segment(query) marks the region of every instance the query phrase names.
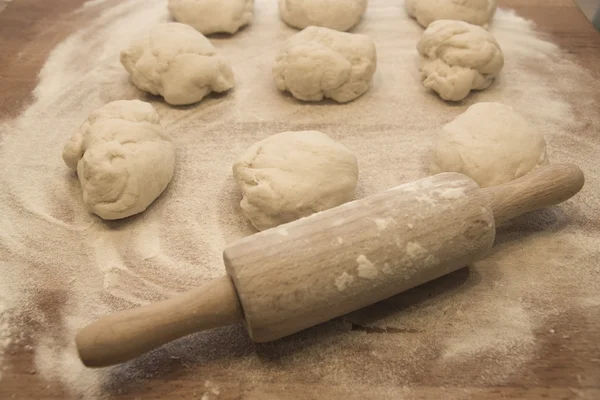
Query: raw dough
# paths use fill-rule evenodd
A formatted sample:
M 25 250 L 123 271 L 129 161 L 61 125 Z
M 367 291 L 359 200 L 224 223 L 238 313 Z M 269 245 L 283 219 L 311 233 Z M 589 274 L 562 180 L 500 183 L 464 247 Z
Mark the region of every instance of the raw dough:
M 218 54 L 208 39 L 191 27 L 180 23 L 162 23 L 153 28 L 149 36 L 143 38 L 133 42 L 127 49 L 121 52 L 121 61 L 126 70 L 130 73 L 133 84 L 141 90 L 157 95 L 162 95 L 167 103 L 174 105 L 184 105 L 198 102 L 212 91 L 217 92 L 225 92 L 234 86 L 234 79 L 232 70 L 228 61 Z
M 408 15 L 416 19 L 421 26 L 426 27 L 432 22 L 440 19 L 450 20 L 459 20 L 486 27 L 496 11 L 497 4 L 496 0 L 405 0 L 405 8 Z
M 360 19 L 367 7 L 367 0 L 279 0 L 279 11 L 281 19 L 289 25 L 296 28 L 303 29 L 309 26 L 317 26 L 324 27 L 341 31 L 346 31 L 358 23 Z
M 297 131 L 276 134 L 254 144 L 233 164 L 234 177 L 242 191 L 243 198 L 240 204 L 244 214 L 258 230 L 263 230 L 340 205 L 353 199 L 358 177 L 358 161 L 352 152 L 323 133 L 316 131 Z
M 241 27 L 248 24 L 252 20 L 254 0 L 169 0 L 168 5 L 168 9 L 175 20 L 182 23 L 190 25 L 201 33 L 206 35 L 219 32 L 224 32 L 232 34 L 236 33 Z
M 369 89 L 371 80 L 376 68 L 376 50 L 373 41 L 365 35 L 346 33 L 326 28 L 311 26 L 289 38 L 277 58 L 272 71 L 278 90 L 291 92 L 294 97 L 306 101 L 321 101 L 324 97 L 330 98 L 338 102 L 348 102 L 362 95 Z
M 93 112 L 65 146 L 63 152 L 63 160 L 72 169 L 76 169 L 83 191 L 83 201 L 90 210 L 104 219 L 113 220 L 127 217 L 144 211 L 165 189 L 173 176 L 175 160 L 175 148 L 170 135 L 164 131 L 160 124 L 160 118 L 151 104 L 137 100 L 122 100 L 109 103 Z
M 433 158 L 429 171 L 431 175 L 443 172 L 460 172 L 472 178 L 482 187 L 495 186 L 519 178 L 538 166 L 548 164 L 545 139 L 538 130 L 510 107 L 499 103 L 487 102 L 475 104 L 442 128 L 434 147 Z
M 424 86 L 435 91 L 445 100 L 459 101 L 465 98 L 471 90 L 482 90 L 489 87 L 504 66 L 504 57 L 499 45 L 491 34 L 481 27 L 461 21 L 449 20 L 438 20 L 429 25 L 418 43 L 417 48 L 421 58 L 421 77 Z

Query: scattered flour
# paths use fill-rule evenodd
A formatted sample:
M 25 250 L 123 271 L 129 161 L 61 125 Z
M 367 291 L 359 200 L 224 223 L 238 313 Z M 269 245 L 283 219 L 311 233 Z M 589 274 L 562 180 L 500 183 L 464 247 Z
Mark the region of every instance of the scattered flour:
M 423 248 L 419 243 L 411 241 L 407 243 L 406 248 L 406 253 L 409 257 L 410 258 L 416 261 L 424 258 L 428 255 L 428 251 Z
M 567 311 L 599 309 L 598 246 L 600 176 L 597 104 L 587 96 L 600 91 L 600 84 L 570 61 L 556 46 L 535 34 L 532 24 L 509 11 L 499 10 L 490 29 L 504 50 L 506 65 L 498 81 L 487 91 L 473 94 L 461 103 L 449 106 L 420 85 L 415 45 L 423 29 L 405 15 L 402 5 L 392 0 L 373 0 L 355 32 L 368 34 L 378 46 L 378 68 L 371 91 L 350 104 L 303 104 L 277 92 L 269 71 L 279 44 L 296 32 L 279 21 L 275 1 L 257 1 L 254 23 L 235 36 L 210 39 L 224 56 L 231 60 L 238 85 L 229 95 L 209 97 L 198 106 L 174 108 L 133 88 L 117 57 L 128 39 L 169 18 L 163 0 L 94 1 L 77 14 L 102 11 L 96 20 L 58 45 L 40 73 L 35 102 L 16 120 L 0 122 L 0 292 L 0 370 L 9 381 L 11 353 L 33 349 L 32 362 L 39 375 L 79 397 L 95 398 L 129 391 L 136 393 L 153 376 L 166 387 L 183 374 L 248 385 L 266 382 L 284 385 L 300 381 L 331 385 L 409 386 L 423 384 L 432 373 L 446 378 L 451 386 L 505 383 L 516 380 L 524 385 L 537 382 L 522 372 L 540 349 L 538 333 L 550 319 L 558 333 Z M 478 101 L 500 101 L 519 110 L 545 133 L 551 160 L 578 163 L 587 174 L 586 189 L 567 204 L 508 223 L 498 234 L 496 247 L 487 259 L 402 295 L 276 343 L 252 346 L 241 327 L 224 328 L 189 337 L 127 364 L 103 370 L 85 369 L 77 358 L 72 340 L 78 328 L 106 313 L 161 299 L 224 273 L 220 254 L 226 245 L 253 232 L 238 207 L 241 196 L 230 173 L 231 164 L 243 148 L 271 134 L 289 130 L 322 130 L 354 151 L 361 163 L 361 176 L 356 196 L 363 197 L 426 176 L 427 154 L 438 128 Z M 119 222 L 104 222 L 84 211 L 78 181 L 61 162 L 61 147 L 91 111 L 110 101 L 137 98 L 152 102 L 179 146 L 175 177 L 166 192 L 142 215 Z M 387 334 L 370 334 L 350 329 L 353 325 L 383 327 Z M 342 290 L 355 279 L 350 275 L 339 277 L 338 289 Z M 485 374 L 459 366 L 483 362 Z M 572 96 L 572 88 L 589 88 Z
M 0 379 L 2 378 L 2 374 L 4 366 L 3 361 L 3 356 L 12 342 L 12 335 L 14 335 L 13 329 L 13 325 L 11 324 L 10 315 L 9 311 L 7 307 L 4 303 L 0 303 Z
M 383 267 L 382 270 L 385 274 L 391 274 L 393 271 L 390 265 L 386 262 Z
M 341 292 L 345 290 L 354 280 L 354 277 L 346 272 L 343 272 L 340 276 L 336 278 L 335 283 L 337 289 Z
M 465 194 L 465 189 L 463 188 L 449 188 L 451 189 L 441 190 L 439 194 L 440 196 L 446 199 L 457 199 L 463 197 Z
M 534 345 L 534 329 L 528 312 L 518 303 L 511 305 L 509 301 L 505 301 L 506 305 L 500 303 L 493 313 L 485 314 L 483 308 L 487 308 L 487 304 L 481 306 L 481 329 L 475 330 L 469 335 L 449 338 L 446 342 L 446 348 L 443 355 L 444 359 L 467 358 L 485 351 L 492 351 L 501 354 L 517 350 L 525 351 Z M 502 332 L 497 332 L 499 327 Z
M 424 194 L 420 194 L 422 195 L 415 196 L 415 200 L 425 205 L 432 207 L 437 207 L 438 205 L 437 201 L 433 198 L 431 196 Z
M 385 218 L 375 218 L 374 221 L 380 231 L 382 231 L 386 229 L 388 225 L 392 222 L 391 219 Z
M 378 270 L 370 260 L 365 256 L 361 254 L 361 255 L 357 257 L 356 261 L 358 265 L 357 268 L 357 273 L 359 277 L 367 279 L 373 279 L 377 278 L 378 274 Z

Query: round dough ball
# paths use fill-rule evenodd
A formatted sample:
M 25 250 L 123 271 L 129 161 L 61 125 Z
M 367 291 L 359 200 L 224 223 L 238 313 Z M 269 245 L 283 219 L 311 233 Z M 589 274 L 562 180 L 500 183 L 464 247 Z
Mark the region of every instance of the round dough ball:
M 341 31 L 346 31 L 358 23 L 367 8 L 367 0 L 279 0 L 279 11 L 281 19 L 289 25 L 296 28 L 303 29 L 309 26 L 319 26 Z
M 216 50 L 206 37 L 188 25 L 177 23 L 163 23 L 156 25 L 148 36 L 135 41 L 126 49 L 121 52 L 121 62 L 131 76 L 132 83 L 141 90 L 157 95 L 163 96 L 166 102 L 173 105 L 185 105 L 198 102 L 211 92 L 225 92 L 234 86 L 234 79 L 232 70 L 228 61 L 216 53 Z
M 173 176 L 175 161 L 175 147 L 169 134 L 165 132 L 160 124 L 160 118 L 151 104 L 137 100 L 122 100 L 109 103 L 93 112 L 65 146 L 63 152 L 63 158 L 68 167 L 76 170 L 82 187 L 84 204 L 93 212 L 104 219 L 111 220 L 123 218 L 142 212 L 164 191 Z
M 311 26 L 294 35 L 287 40 L 282 50 L 278 55 L 273 70 L 273 75 L 278 89 L 282 91 L 289 91 L 295 98 L 306 101 L 319 101 L 326 97 L 341 103 L 353 100 L 365 93 L 369 88 L 372 77 L 376 69 L 376 51 L 374 43 L 368 36 L 341 32 L 326 28 Z
M 421 26 L 426 27 L 434 21 L 443 19 L 448 20 L 459 20 L 486 27 L 493 16 L 497 8 L 496 0 L 405 0 L 405 8 L 408 15 L 416 19 Z
M 358 168 L 357 159 L 351 151 L 319 131 L 298 131 L 276 134 L 254 144 L 233 164 L 234 176 L 243 194 L 243 198 L 240 204 L 243 212 L 257 230 L 263 230 L 340 205 L 346 202 L 353 200 L 358 177 Z
M 176 21 L 189 25 L 205 35 L 221 32 L 233 34 L 237 32 L 241 27 L 248 24 L 252 20 L 254 0 L 169 0 L 168 4 L 168 8 L 171 14 Z
M 437 92 L 443 100 L 458 101 L 464 99 L 471 90 L 483 90 L 490 86 L 503 67 L 504 63 L 504 58 L 500 47 L 492 35 L 482 27 L 461 21 L 449 20 L 438 20 L 429 25 L 418 43 L 417 47 L 421 60 L 421 78 L 424 86 Z
M 523 176 L 538 166 L 548 164 L 545 141 L 541 133 L 510 107 L 499 103 L 486 102 L 475 104 L 442 128 L 434 147 L 433 158 L 429 171 L 431 176 L 442 172 L 457 172 L 465 174 L 478 183 L 481 188 L 502 184 Z

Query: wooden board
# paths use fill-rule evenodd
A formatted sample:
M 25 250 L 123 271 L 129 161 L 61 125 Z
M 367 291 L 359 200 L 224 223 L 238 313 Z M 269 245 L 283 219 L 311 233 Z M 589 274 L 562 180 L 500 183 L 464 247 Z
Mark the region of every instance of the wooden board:
M 556 336 L 540 333 L 539 338 L 541 350 L 528 367 L 529 373 L 512 377 L 505 385 L 493 387 L 454 385 L 452 377 L 432 373 L 420 387 L 410 389 L 411 398 L 484 398 L 488 399 L 521 398 L 600 398 L 600 372 L 595 379 L 581 379 L 600 369 L 600 361 L 589 356 L 599 352 L 598 344 L 600 328 L 592 316 L 573 313 L 556 317 L 553 321 L 570 339 L 567 345 Z M 86 19 L 70 13 L 82 4 L 83 0 L 44 1 L 33 0 L 15 0 L 0 12 L 0 120 L 14 117 L 32 101 L 31 93 L 37 82 L 37 74 L 53 47 L 70 34 L 86 24 Z M 579 64 L 591 71 L 595 78 L 600 78 L 600 37 L 572 0 L 499 0 L 501 6 L 515 9 L 521 15 L 535 21 L 540 31 L 549 34 L 552 40 L 573 55 Z M 342 387 L 333 387 L 311 381 L 309 377 L 294 384 L 281 385 L 276 379 L 255 384 L 237 382 L 224 371 L 213 371 L 213 383 L 219 387 L 219 398 L 226 399 L 240 398 L 249 399 L 277 398 L 282 399 L 305 398 L 402 398 L 405 392 L 402 386 L 375 386 L 362 382 Z M 119 396 L 119 390 L 112 391 L 117 398 L 202 398 L 206 391 L 204 379 L 174 360 L 166 360 L 159 374 L 150 374 L 143 384 L 128 388 L 127 393 Z M 19 350 L 7 355 L 6 361 L 11 367 L 9 373 L 4 374 L 0 383 L 0 398 L 68 398 L 66 389 L 55 381 L 47 381 L 36 374 L 31 352 Z M 276 350 L 285 351 L 285 346 L 273 349 L 259 348 L 260 356 L 268 360 L 277 360 Z M 481 363 L 474 363 L 456 374 L 474 376 L 486 366 Z M 66 292 L 52 294 L 66 299 Z M 120 0 L 108 0 L 107 5 L 116 4 Z M 600 105 L 600 92 L 593 98 Z M 217 398 L 215 392 L 205 398 Z M 245 354 L 250 350 L 245 348 L 239 351 Z

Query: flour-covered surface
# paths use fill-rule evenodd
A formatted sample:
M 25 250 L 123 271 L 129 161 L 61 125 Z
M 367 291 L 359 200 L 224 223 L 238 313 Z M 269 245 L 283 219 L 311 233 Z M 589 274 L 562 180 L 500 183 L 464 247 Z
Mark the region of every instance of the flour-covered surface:
M 91 20 L 53 50 L 40 74 L 34 102 L 18 117 L 0 124 L 0 398 L 25 398 L 31 384 L 44 389 L 38 396 L 95 398 L 126 393 L 132 397 L 265 398 L 465 398 L 512 386 L 512 394 L 571 396 L 600 397 L 600 239 L 599 83 L 547 38 L 539 37 L 531 23 L 509 11 L 499 9 L 490 29 L 504 51 L 507 65 L 489 90 L 473 93 L 461 103 L 447 104 L 420 86 L 416 46 L 423 28 L 406 16 L 400 1 L 372 0 L 363 21 L 352 31 L 369 35 L 377 45 L 378 65 L 371 90 L 351 104 L 302 103 L 276 90 L 270 71 L 276 52 L 285 39 L 296 32 L 279 20 L 275 1 L 257 0 L 253 23 L 235 35 L 210 37 L 219 52 L 231 60 L 237 83 L 231 93 L 210 96 L 197 105 L 174 108 L 133 88 L 119 60 L 119 53 L 129 40 L 168 18 L 165 0 L 94 1 L 68 17 Z M 576 162 L 586 173 L 586 186 L 578 196 L 562 205 L 528 215 L 500 227 L 491 256 L 457 272 L 373 306 L 274 343 L 253 345 L 240 325 L 192 335 L 121 366 L 99 370 L 84 369 L 77 357 L 72 339 L 79 328 L 106 313 L 162 299 L 223 274 L 222 251 L 227 244 L 255 232 L 238 207 L 242 196 L 232 177 L 231 163 L 251 144 L 274 133 L 290 130 L 320 130 L 350 148 L 358 157 L 360 172 L 357 196 L 362 197 L 426 176 L 429 154 L 437 129 L 478 101 L 498 101 L 512 106 L 541 128 L 546 138 L 551 162 Z M 119 222 L 104 222 L 83 209 L 79 181 L 61 161 L 62 147 L 91 111 L 111 101 L 136 98 L 151 102 L 161 115 L 163 125 L 175 138 L 178 154 L 175 177 L 163 195 L 143 214 Z

